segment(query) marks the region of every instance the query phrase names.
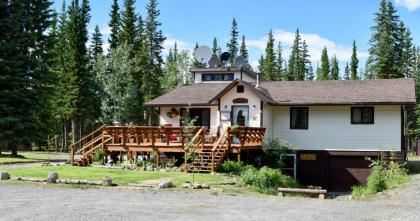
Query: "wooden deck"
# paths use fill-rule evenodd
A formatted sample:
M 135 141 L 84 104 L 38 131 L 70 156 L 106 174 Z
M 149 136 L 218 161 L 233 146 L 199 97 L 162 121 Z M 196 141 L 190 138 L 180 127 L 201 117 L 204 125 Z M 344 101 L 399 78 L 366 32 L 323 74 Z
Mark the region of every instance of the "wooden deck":
M 193 162 L 188 162 L 192 166 L 200 168 L 204 171 L 214 171 L 217 166 L 225 159 L 228 153 L 236 153 L 240 161 L 240 151 L 254 149 L 261 149 L 265 130 L 265 128 L 248 127 L 228 128 L 223 131 L 219 137 L 209 135 L 205 129 L 201 127 L 188 128 L 186 127 L 159 127 L 137 126 L 132 127 L 128 126 L 104 126 L 94 131 L 72 145 L 72 157 L 71 161 L 73 165 L 89 165 L 92 161 L 93 155 L 97 150 L 101 149 L 107 152 L 118 152 L 127 153 L 128 159 L 133 159 L 139 152 L 154 152 L 158 153 L 157 163 L 159 164 L 159 153 L 186 153 L 186 143 L 191 141 L 200 157 Z M 83 156 L 81 160 L 74 160 L 77 153 Z

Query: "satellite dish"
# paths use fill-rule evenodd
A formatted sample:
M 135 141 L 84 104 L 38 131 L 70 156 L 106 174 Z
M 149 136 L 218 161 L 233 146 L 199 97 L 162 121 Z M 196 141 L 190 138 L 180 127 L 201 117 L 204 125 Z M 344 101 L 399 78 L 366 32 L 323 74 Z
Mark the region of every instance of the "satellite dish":
M 195 59 L 200 63 L 203 64 L 205 64 L 211 59 L 212 53 L 211 49 L 207 46 L 201 46 L 197 48 L 194 54 Z
M 245 64 L 245 60 L 242 56 L 238 56 L 235 60 L 234 63 L 235 61 L 235 66 L 238 68 L 242 68 Z
M 214 68 L 219 66 L 220 62 L 220 61 L 217 55 L 213 55 L 209 61 L 208 64 L 210 68 Z
M 221 58 L 222 62 L 227 62 L 228 61 L 230 57 L 230 53 L 229 52 L 225 52 L 221 54 Z

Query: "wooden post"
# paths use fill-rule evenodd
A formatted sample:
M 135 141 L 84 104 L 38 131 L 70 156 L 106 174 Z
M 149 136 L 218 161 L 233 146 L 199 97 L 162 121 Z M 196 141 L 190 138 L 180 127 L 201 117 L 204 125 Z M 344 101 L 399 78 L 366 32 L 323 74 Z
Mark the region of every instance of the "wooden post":
M 74 163 L 74 158 L 75 152 L 73 147 L 71 147 L 71 165 L 75 164 Z
M 187 173 L 188 173 L 188 167 L 187 160 L 185 154 L 185 149 L 184 151 L 184 172 Z
M 240 162 L 241 160 L 241 149 L 238 150 L 237 158 L 237 162 Z
M 212 151 L 212 158 L 211 171 L 212 173 L 215 172 L 215 152 Z
M 160 166 L 160 152 L 159 151 L 155 151 L 157 152 L 156 161 L 157 166 Z

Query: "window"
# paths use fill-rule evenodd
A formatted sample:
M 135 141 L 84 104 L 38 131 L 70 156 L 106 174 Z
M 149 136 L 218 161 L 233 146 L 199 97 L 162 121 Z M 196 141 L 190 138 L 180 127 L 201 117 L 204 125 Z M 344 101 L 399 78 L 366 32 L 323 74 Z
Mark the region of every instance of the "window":
M 284 174 L 288 175 L 294 178 L 296 178 L 296 154 L 282 154 L 281 153 L 280 158 L 282 165 L 281 169 L 283 173 Z
M 224 74 L 202 74 L 202 81 L 233 81 L 234 78 L 234 74 L 232 73 L 226 73 Z
M 290 108 L 290 129 L 308 129 L 308 108 L 306 107 L 293 107 L 295 108 Z
M 374 107 L 352 107 L 351 110 L 351 124 L 374 124 Z
M 238 85 L 237 88 L 237 93 L 244 93 L 244 86 L 242 85 Z

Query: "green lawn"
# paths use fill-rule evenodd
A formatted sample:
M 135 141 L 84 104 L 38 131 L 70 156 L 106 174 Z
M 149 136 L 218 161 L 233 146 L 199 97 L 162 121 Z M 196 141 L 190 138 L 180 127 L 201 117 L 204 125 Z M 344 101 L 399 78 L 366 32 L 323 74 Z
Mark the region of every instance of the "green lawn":
M 11 176 L 15 176 L 39 178 L 46 178 L 49 171 L 53 170 L 59 173 L 59 178 L 68 179 L 100 180 L 105 176 L 111 177 L 114 183 L 121 185 L 124 185 L 130 183 L 135 183 L 140 181 L 169 178 L 177 185 L 184 183 L 187 181 L 192 181 L 192 174 L 179 172 L 163 172 L 147 171 L 131 170 L 111 169 L 88 167 L 64 166 L 41 166 L 43 167 L 20 168 L 6 170 Z M 218 183 L 230 181 L 233 179 L 224 175 L 199 174 L 195 174 L 195 182 L 202 183 Z

